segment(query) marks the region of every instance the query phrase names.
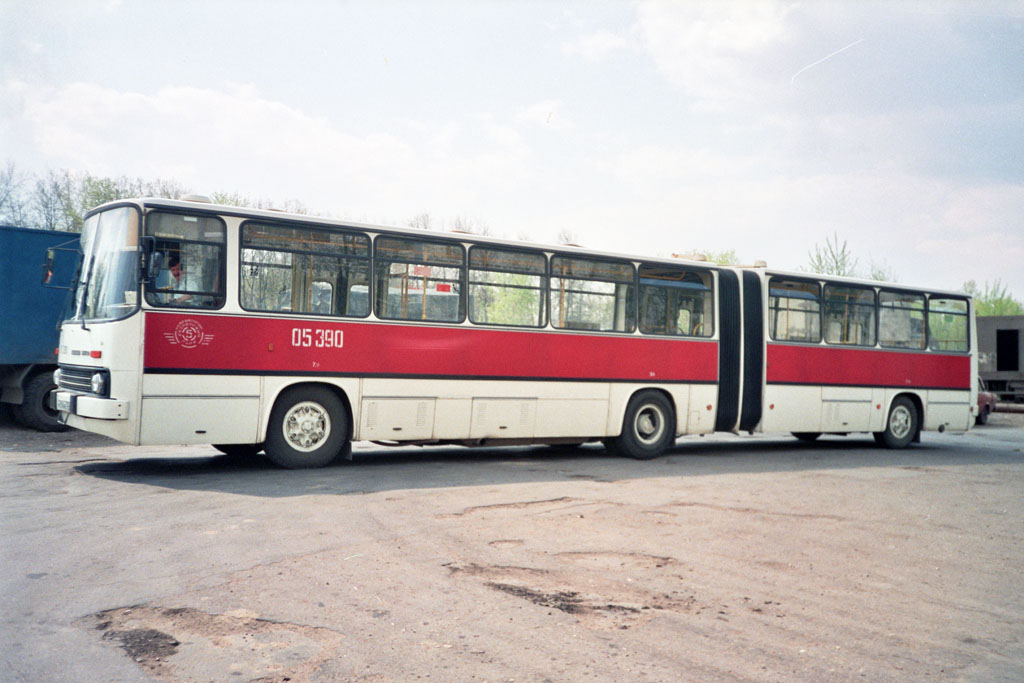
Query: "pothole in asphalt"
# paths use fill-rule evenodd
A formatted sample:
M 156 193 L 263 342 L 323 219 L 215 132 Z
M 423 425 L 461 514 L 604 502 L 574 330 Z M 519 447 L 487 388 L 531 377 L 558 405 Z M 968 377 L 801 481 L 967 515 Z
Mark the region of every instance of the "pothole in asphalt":
M 274 678 L 300 680 L 314 675 L 345 637 L 341 634 L 326 628 L 261 619 L 247 613 L 213 614 L 190 608 L 170 608 L 146 606 L 134 606 L 103 611 L 78 620 L 78 625 L 101 633 L 102 640 L 116 644 L 148 674 L 160 680 L 248 680 Z

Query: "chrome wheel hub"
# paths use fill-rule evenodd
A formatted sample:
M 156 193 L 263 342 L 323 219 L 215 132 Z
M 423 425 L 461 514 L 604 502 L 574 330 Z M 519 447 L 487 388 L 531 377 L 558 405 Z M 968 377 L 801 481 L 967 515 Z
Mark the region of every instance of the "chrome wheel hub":
M 283 433 L 286 440 L 291 447 L 303 452 L 313 451 L 322 446 L 329 436 L 331 431 L 330 418 L 325 408 L 319 404 L 311 401 L 307 401 L 296 404 L 286 413 L 282 426 Z
M 890 419 L 890 431 L 894 437 L 900 439 L 904 438 L 909 434 L 912 422 L 912 417 L 910 411 L 906 407 L 901 405 L 896 407 L 892 412 Z
M 637 414 L 635 422 L 635 433 L 638 440 L 642 443 L 646 445 L 654 444 L 660 439 L 665 428 L 665 418 L 663 413 L 657 406 L 651 405 L 646 405 Z

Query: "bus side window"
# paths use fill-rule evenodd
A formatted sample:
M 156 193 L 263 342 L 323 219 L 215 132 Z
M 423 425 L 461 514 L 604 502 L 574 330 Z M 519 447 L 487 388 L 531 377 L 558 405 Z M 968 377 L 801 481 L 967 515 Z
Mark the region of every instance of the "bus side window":
M 949 298 L 931 297 L 928 302 L 928 315 L 929 345 L 932 350 L 939 351 L 956 351 L 960 352 L 969 350 L 968 327 L 968 306 L 966 300 Z
M 926 338 L 925 309 L 925 298 L 922 294 L 888 291 L 879 292 L 879 342 L 881 346 L 891 348 L 924 350 Z
M 814 282 L 781 279 L 772 277 L 769 283 L 769 328 L 772 339 L 782 341 L 792 341 L 818 343 L 821 341 L 821 298 L 819 285 Z
M 546 257 L 542 254 L 477 246 L 472 246 L 469 253 L 469 319 L 476 324 L 540 327 L 544 325 L 544 290 L 546 270 Z
M 640 331 L 645 334 L 708 337 L 713 334 L 712 319 L 712 304 L 711 273 L 694 271 L 672 266 L 641 264 L 639 269 L 640 289 Z
M 240 272 L 241 306 L 247 310 L 364 317 L 369 313 L 367 292 L 369 281 L 369 238 L 365 235 L 334 230 L 248 222 L 242 228 L 242 260 Z
M 634 332 L 635 328 L 635 293 L 633 267 L 630 263 L 556 256 L 551 258 L 551 276 L 550 291 L 551 323 L 555 328 L 601 331 Z
M 874 288 L 868 287 L 839 286 L 831 284 L 825 284 L 825 319 L 826 323 L 825 334 L 826 342 L 830 344 L 845 344 L 871 346 L 875 346 L 875 321 L 876 313 Z
M 377 316 L 383 319 L 411 320 L 441 322 L 462 322 L 465 317 L 465 299 L 463 285 L 465 278 L 465 256 L 463 247 L 459 244 L 426 241 L 402 237 L 382 236 L 376 238 L 374 248 L 375 298 L 374 309 Z
M 211 216 L 152 211 L 147 215 L 145 224 L 146 236 L 155 238 L 156 252 L 161 254 L 161 268 L 146 288 L 146 300 L 150 305 L 198 308 L 220 308 L 225 302 L 223 280 L 225 237 L 225 224 L 221 219 Z

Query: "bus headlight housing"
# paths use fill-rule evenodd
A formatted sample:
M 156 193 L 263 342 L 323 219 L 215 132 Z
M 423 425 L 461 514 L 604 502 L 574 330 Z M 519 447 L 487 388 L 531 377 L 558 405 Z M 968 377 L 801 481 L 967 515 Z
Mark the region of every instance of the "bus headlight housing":
M 61 372 L 59 368 L 53 372 L 52 381 L 55 386 L 60 387 Z
M 105 373 L 101 372 L 97 372 L 92 375 L 90 386 L 93 393 L 101 396 L 105 396 L 108 388 L 107 385 L 107 379 Z

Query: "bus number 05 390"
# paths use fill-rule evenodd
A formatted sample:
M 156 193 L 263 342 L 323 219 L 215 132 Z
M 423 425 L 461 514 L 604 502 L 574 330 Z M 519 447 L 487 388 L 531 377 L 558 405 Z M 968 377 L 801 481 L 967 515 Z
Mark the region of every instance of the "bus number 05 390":
M 307 328 L 292 328 L 291 341 L 293 347 L 338 348 L 343 348 L 343 330 L 337 329 Z

